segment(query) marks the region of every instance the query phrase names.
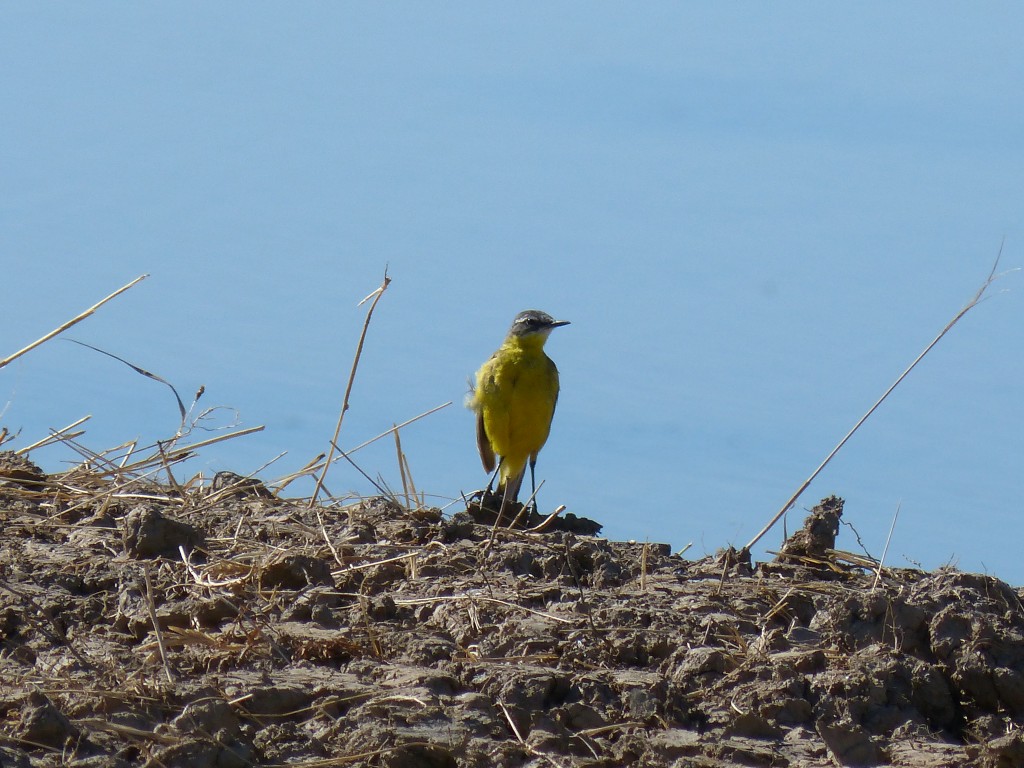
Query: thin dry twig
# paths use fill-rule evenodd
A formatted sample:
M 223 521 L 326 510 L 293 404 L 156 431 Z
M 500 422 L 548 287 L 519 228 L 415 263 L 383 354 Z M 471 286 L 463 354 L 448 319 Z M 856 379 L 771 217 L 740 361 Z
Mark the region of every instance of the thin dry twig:
M 325 542 L 337 564 L 343 568 L 345 567 L 344 561 L 331 540 L 324 523 L 320 506 L 315 509 L 320 532 Z
M 87 415 L 59 430 L 51 430 L 51 434 L 44 438 L 28 446 L 19 449 L 15 451 L 15 455 L 27 455 L 33 450 L 44 446 L 54 442 L 58 442 L 64 438 L 68 438 L 72 439 L 85 433 L 82 431 L 71 435 L 71 430 L 80 425 L 91 418 L 91 415 Z
M 393 431 L 399 471 L 406 504 L 405 505 L 406 509 L 412 509 L 412 504 L 410 498 L 410 488 L 412 485 L 411 475 L 407 473 L 407 465 L 405 461 L 405 457 L 402 450 L 400 434 L 396 427 Z M 415 492 L 413 489 L 413 498 L 415 498 Z
M 740 554 L 746 554 L 794 505 L 800 496 L 855 433 L 906 377 L 954 326 L 963 316 L 980 303 L 985 293 L 994 281 L 1006 273 L 996 274 L 1002 253 L 1002 245 L 999 252 L 987 278 L 972 298 L 949 322 L 900 375 L 895 381 L 855 424 L 775 515 L 743 549 Z
M 185 446 L 175 446 L 168 449 L 168 455 L 172 457 L 176 458 L 186 453 L 190 453 L 201 448 L 220 442 L 242 436 L 259 432 L 264 430 L 266 426 L 260 425 L 217 436 Z
M 348 454 L 352 454 L 366 447 L 391 433 L 401 429 L 423 418 L 452 405 L 452 401 L 447 401 L 405 421 L 369 439 L 347 451 Z
M 171 670 L 167 654 L 167 650 L 157 616 L 153 594 L 153 588 L 149 572 L 148 566 L 144 566 L 143 573 L 145 588 L 145 603 L 150 620 L 152 624 L 164 670 L 168 682 L 173 685 L 175 681 L 174 676 Z
M 422 748 L 429 748 L 435 746 L 429 741 L 420 742 L 410 741 L 397 746 L 393 746 L 335 757 L 292 763 L 288 764 L 290 768 L 333 768 L 346 765 L 355 762 L 359 762 L 389 754 L 400 749 L 408 749 L 413 747 Z
M 416 557 L 416 552 L 411 552 L 388 558 L 355 565 L 346 565 L 340 562 L 340 558 L 338 558 L 340 563 L 343 567 L 342 570 L 332 572 L 333 577 L 337 577 L 346 573 L 374 567 L 404 560 Z
M 507 708 L 501 701 L 497 702 L 505 717 L 515 737 L 522 744 L 526 744 L 517 726 L 511 716 Z
M 520 522 L 531 510 L 531 505 L 535 505 L 535 500 L 538 493 L 546 482 L 543 479 L 539 485 L 530 496 L 521 506 L 519 511 L 508 526 L 509 529 L 515 529 Z M 497 528 L 500 520 L 500 516 L 495 522 L 494 528 L 492 530 L 492 540 Z
M 131 738 L 165 744 L 175 744 L 180 743 L 180 737 L 169 735 L 112 722 L 99 718 L 80 718 L 73 721 L 75 725 L 90 730 L 112 733 Z M 102 695 L 108 695 L 106 691 Z
M 561 764 L 549 755 L 528 744 L 524 739 L 520 731 L 516 725 L 508 709 L 503 703 L 499 701 L 498 705 L 502 711 L 516 739 L 529 753 L 546 761 L 557 768 L 560 768 Z
M 278 480 L 275 484 L 277 494 L 281 492 L 289 485 L 296 480 L 309 474 L 316 471 L 321 466 L 319 462 L 325 458 L 326 454 L 321 452 L 318 456 L 311 460 L 298 471 Z
M 464 594 L 434 596 L 425 598 L 395 599 L 395 605 L 421 605 L 445 602 L 458 602 L 463 601 L 492 603 L 519 610 L 560 623 L 570 625 L 577 624 L 574 620 L 563 618 L 550 613 L 533 609 L 508 601 L 492 597 L 462 593 Z
M 0 360 L 0 368 L 4 367 L 13 361 L 92 315 L 97 309 L 122 293 L 128 290 L 149 276 L 148 274 L 144 274 L 112 293 L 72 319 L 66 322 L 41 338 L 6 358 Z
M 648 541 L 645 541 L 641 553 L 641 564 L 640 587 L 641 591 L 646 591 L 647 585 L 648 564 L 650 545 Z
M 894 515 L 881 556 L 876 569 L 876 574 L 871 591 L 874 592 L 878 585 L 881 578 L 883 565 L 891 540 L 902 504 L 898 502 Z
M 328 455 L 321 473 L 318 477 L 312 494 L 309 501 L 309 508 L 315 506 L 319 494 L 322 489 L 340 433 L 342 427 L 344 416 L 349 407 L 349 400 L 372 314 L 377 304 L 389 285 L 391 280 L 385 268 L 384 278 L 380 286 L 362 301 L 360 305 L 372 298 L 372 302 L 367 312 L 357 346 L 345 391 L 342 405 Z
M 525 533 L 538 533 L 543 531 L 567 508 L 564 504 L 558 506 L 551 514 L 540 523 L 532 528 L 526 529 Z
M 277 481 L 275 486 L 279 492 L 288 485 L 303 477 L 321 471 L 330 464 L 345 459 L 373 484 L 378 485 L 351 460 L 351 455 L 396 431 L 452 405 L 452 401 L 448 401 L 415 416 L 377 435 L 346 451 L 341 449 L 336 443 L 332 442 L 333 449 L 341 455 L 325 461 L 326 454 L 321 454 L 311 461 L 300 470 Z M 378 486 L 378 490 L 383 494 L 383 490 Z

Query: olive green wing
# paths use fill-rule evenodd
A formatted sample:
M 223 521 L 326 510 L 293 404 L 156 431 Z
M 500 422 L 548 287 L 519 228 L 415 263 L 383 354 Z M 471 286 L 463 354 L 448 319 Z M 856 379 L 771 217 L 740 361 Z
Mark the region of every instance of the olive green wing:
M 496 455 L 486 430 L 483 401 L 485 383 L 489 381 L 493 384 L 493 377 L 492 366 L 496 356 L 492 356 L 476 374 L 476 382 L 472 394 L 472 408 L 476 411 L 477 417 L 476 429 L 477 445 L 482 464 L 487 473 L 493 472 L 496 465 Z
M 483 466 L 486 472 L 490 473 L 494 471 L 496 464 L 496 457 L 485 428 L 484 416 L 481 408 L 477 415 L 477 427 L 476 432 L 478 449 Z

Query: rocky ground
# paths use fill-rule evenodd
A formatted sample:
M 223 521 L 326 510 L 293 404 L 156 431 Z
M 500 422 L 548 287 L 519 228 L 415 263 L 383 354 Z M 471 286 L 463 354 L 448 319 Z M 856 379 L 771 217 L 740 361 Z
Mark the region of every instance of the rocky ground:
M 879 580 L 867 563 L 831 550 L 843 502 L 824 499 L 776 562 L 753 565 L 735 552 L 691 562 L 661 546 L 607 541 L 581 532 L 580 521 L 537 532 L 500 530 L 490 544 L 491 528 L 465 511 L 452 517 L 383 498 L 323 507 L 273 498 L 262 486 L 225 476 L 212 487 L 151 484 L 113 471 L 46 476 L 17 456 L 0 455 L 0 767 L 14 766 L 480 766 L 704 766 L 1024 766 L 1024 614 L 1020 592 L 994 578 L 952 571 L 883 570 Z

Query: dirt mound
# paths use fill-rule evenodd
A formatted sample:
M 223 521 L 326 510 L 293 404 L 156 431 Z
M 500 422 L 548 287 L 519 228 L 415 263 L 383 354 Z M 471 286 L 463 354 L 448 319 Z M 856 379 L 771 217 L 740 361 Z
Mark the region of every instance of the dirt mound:
M 278 500 L 257 484 L 228 482 L 206 489 L 132 484 L 87 490 L 19 463 L 6 473 L 0 456 L 0 766 L 155 766 L 340 765 L 412 766 L 900 766 L 1024 766 L 1024 612 L 1018 591 L 993 578 L 949 571 L 884 570 L 881 577 L 829 548 L 828 526 L 841 514 L 842 500 L 827 499 L 777 562 L 753 567 L 734 554 L 688 562 L 662 545 L 612 542 L 564 531 L 501 531 L 489 547 L 490 528 L 461 513 L 448 520 L 432 509 L 408 511 L 392 500 L 374 499 L 341 508 Z

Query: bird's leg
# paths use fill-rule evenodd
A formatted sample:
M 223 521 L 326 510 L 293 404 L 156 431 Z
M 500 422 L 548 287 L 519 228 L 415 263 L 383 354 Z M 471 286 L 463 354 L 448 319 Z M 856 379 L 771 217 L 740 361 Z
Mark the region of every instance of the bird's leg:
M 536 496 L 537 491 L 535 479 L 535 467 L 537 459 L 536 453 L 530 459 L 529 464 L 531 479 L 531 495 L 533 512 L 538 512 L 538 506 Z
M 502 497 L 502 502 L 485 549 L 490 547 L 494 541 L 498 527 L 508 511 L 509 507 L 518 494 L 519 487 L 525 474 L 525 467 L 516 478 L 509 478 L 504 487 Z M 501 487 L 499 483 L 499 491 Z
M 488 485 L 484 494 L 485 498 L 492 493 L 492 488 L 494 484 L 495 480 L 499 475 L 501 466 L 501 462 L 499 461 L 498 465 L 492 473 L 491 473 Z

